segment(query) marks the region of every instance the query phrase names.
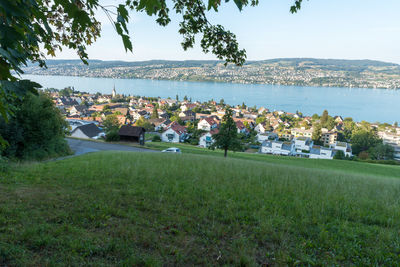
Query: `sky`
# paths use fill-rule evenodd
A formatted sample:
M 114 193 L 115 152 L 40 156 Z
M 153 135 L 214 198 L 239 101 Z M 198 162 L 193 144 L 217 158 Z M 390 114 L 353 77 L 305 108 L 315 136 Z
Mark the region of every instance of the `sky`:
M 210 21 L 215 24 L 221 24 L 236 34 L 240 46 L 247 50 L 247 60 L 260 60 L 276 58 L 302 57 L 348 59 L 370 59 L 396 63 L 400 63 L 400 18 L 398 14 L 400 7 L 400 0 L 313 0 L 305 1 L 301 10 L 296 14 L 292 14 L 288 11 L 295 0 L 260 0 L 260 4 L 256 7 L 246 7 L 240 12 L 232 1 L 228 3 L 223 3 L 218 13 L 211 11 L 207 14 Z M 133 44 L 133 53 L 125 51 L 120 38 L 102 11 L 98 11 L 98 17 L 102 24 L 102 35 L 95 44 L 88 48 L 89 59 L 136 61 L 157 59 L 172 60 L 190 60 L 217 59 L 211 54 L 204 54 L 198 44 L 192 49 L 184 51 L 180 45 L 182 39 L 178 32 L 180 17 L 171 12 L 171 23 L 166 27 L 159 26 L 155 21 L 155 17 L 150 17 L 143 13 L 131 13 L 128 27 Z M 77 59 L 76 52 L 65 49 L 57 54 L 57 59 Z M 118 4 L 119 0 L 102 0 L 102 4 Z

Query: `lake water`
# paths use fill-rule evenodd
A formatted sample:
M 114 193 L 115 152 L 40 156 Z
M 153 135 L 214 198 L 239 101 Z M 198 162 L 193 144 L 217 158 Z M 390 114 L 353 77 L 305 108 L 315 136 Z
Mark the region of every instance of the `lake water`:
M 38 82 L 44 87 L 61 89 L 72 85 L 76 90 L 94 93 L 99 92 L 105 94 L 110 94 L 114 85 L 118 94 L 158 97 L 165 98 L 169 97 L 173 98 L 177 95 L 182 99 L 186 95 L 194 101 L 204 101 L 212 99 L 218 101 L 222 98 L 229 104 L 234 105 L 244 103 L 249 106 L 265 107 L 271 110 L 281 110 L 289 112 L 301 111 L 304 115 L 311 115 L 315 113 L 321 114 L 324 109 L 328 109 L 330 115 L 340 115 L 344 117 L 351 117 L 357 121 L 366 120 L 372 122 L 385 122 L 392 123 L 396 121 L 400 122 L 400 90 L 369 89 L 351 88 L 319 87 L 283 86 L 275 85 L 241 84 L 200 82 L 162 81 L 158 80 L 128 79 L 96 78 L 63 76 L 24 75 L 23 77 Z

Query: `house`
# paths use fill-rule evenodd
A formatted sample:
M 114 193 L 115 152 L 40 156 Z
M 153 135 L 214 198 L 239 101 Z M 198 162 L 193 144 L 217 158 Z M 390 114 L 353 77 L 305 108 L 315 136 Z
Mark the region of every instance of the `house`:
M 177 115 L 182 118 L 183 117 L 192 117 L 194 121 L 195 119 L 196 113 L 194 113 L 194 112 L 190 110 L 185 110 L 187 111 L 182 111 Z
M 264 133 L 270 129 L 270 124 L 269 126 L 266 122 L 262 122 L 262 123 L 257 124 L 255 128 L 253 129 L 258 133 Z
M 218 125 L 216 121 L 212 118 L 210 117 L 206 117 L 208 118 L 201 119 L 198 124 L 198 128 L 199 130 L 210 131 L 213 129 L 218 127 Z
M 309 158 L 318 159 L 333 159 L 334 153 L 333 149 L 325 147 L 315 145 L 311 147 L 310 151 Z
M 72 106 L 72 107 L 69 111 L 71 116 L 86 116 L 88 113 L 88 108 L 86 106 L 78 105 L 74 105 L 76 106 Z
M 152 125 L 153 126 L 155 131 L 159 131 L 163 129 L 166 129 L 171 122 L 169 119 L 159 118 L 153 118 L 148 120 Z
M 338 133 L 334 131 L 329 131 L 325 132 L 322 132 L 321 137 L 321 139 L 320 139 L 324 146 L 328 146 L 332 144 L 336 143 L 338 135 Z
M 118 132 L 121 141 L 125 141 L 136 142 L 140 144 L 140 145 L 144 145 L 145 135 L 145 129 L 142 127 L 133 126 L 129 125 L 122 125 Z
M 248 134 L 250 132 L 247 128 L 242 121 L 236 121 L 235 123 L 237 128 L 237 132 L 239 133 Z
M 262 143 L 267 140 L 277 140 L 278 138 L 278 134 L 277 134 L 273 132 L 264 132 L 266 133 L 261 133 L 257 134 L 257 141 L 260 143 Z
M 335 122 L 338 123 L 343 123 L 344 120 L 343 119 L 341 116 L 335 116 L 334 119 Z
M 292 136 L 290 131 L 288 131 L 280 133 L 280 137 L 283 139 L 289 140 L 289 141 L 293 139 L 293 134 Z
M 295 149 L 297 154 L 301 155 L 303 153 L 308 153 L 308 150 L 309 152 L 312 145 L 312 140 L 308 137 L 301 136 L 294 139 L 294 143 Z
M 345 156 L 352 157 L 352 149 L 350 144 L 345 142 L 336 142 L 330 146 L 335 152 L 340 150 L 343 151 Z
M 164 142 L 170 142 L 175 143 L 182 142 L 188 138 L 186 137 L 188 137 L 186 128 L 180 125 L 176 122 L 173 122 L 167 130 L 163 132 L 161 136 L 161 140 Z
M 81 138 L 86 139 L 97 139 L 104 135 L 104 133 L 93 123 L 89 123 L 91 124 L 86 124 L 76 127 L 71 133 L 71 137 Z
M 279 155 L 283 155 L 287 156 L 294 155 L 294 145 L 292 142 L 272 141 L 267 140 L 262 143 L 262 145 L 260 149 L 260 153 L 270 154 Z
M 295 136 L 293 137 L 298 137 L 302 136 L 312 138 L 313 129 L 312 128 L 307 130 L 307 129 L 304 128 L 306 127 L 302 127 L 300 128 L 295 128 L 291 129 L 291 135 Z
M 257 112 L 258 112 L 258 114 L 268 113 L 270 111 L 266 108 L 262 107 L 260 107 Z
M 144 110 L 135 110 L 131 112 L 131 115 L 133 119 L 138 120 L 142 117 L 145 119 L 149 119 L 150 115 Z
M 218 129 L 214 129 L 209 132 L 207 132 L 201 135 L 199 139 L 199 146 L 202 147 L 207 148 L 211 146 L 215 141 L 212 136 L 220 131 Z
M 195 108 L 197 105 L 192 103 L 187 103 L 185 104 L 180 106 L 180 109 L 183 111 L 181 112 L 189 111 Z
M 57 99 L 57 104 L 61 106 L 68 107 L 74 106 L 78 106 L 80 104 L 77 101 L 71 98 L 63 97 Z

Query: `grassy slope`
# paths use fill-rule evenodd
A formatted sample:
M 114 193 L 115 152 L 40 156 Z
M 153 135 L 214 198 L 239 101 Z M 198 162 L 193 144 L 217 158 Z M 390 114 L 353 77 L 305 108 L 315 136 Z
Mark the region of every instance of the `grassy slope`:
M 346 173 L 363 174 L 379 176 L 400 176 L 399 171 L 399 166 L 389 166 L 385 165 L 351 161 L 329 160 L 311 159 L 290 157 L 273 155 L 260 154 L 236 152 L 229 152 L 228 156 L 232 158 L 243 159 L 271 163 L 279 165 L 303 167 L 305 168 L 330 170 L 335 172 L 340 171 L 346 171 Z M 184 154 L 197 154 L 223 157 L 223 151 L 217 150 L 214 151 L 209 149 L 202 148 L 187 144 L 175 144 L 160 142 L 152 142 L 146 143 L 146 147 L 158 150 L 162 150 L 171 147 L 177 147 L 181 149 Z
M 91 154 L 60 161 L 20 166 L 0 180 L 0 264 L 25 266 L 50 265 L 91 265 L 95 266 L 110 265 L 210 265 L 221 264 L 250 265 L 269 264 L 273 265 L 316 264 L 398 265 L 400 249 L 400 180 L 390 172 L 381 171 L 382 176 L 367 175 L 360 170 L 359 174 L 270 163 L 199 155 L 176 155 L 156 153 L 103 152 Z M 381 170 L 394 168 L 384 165 Z M 348 162 L 335 162 L 344 166 Z

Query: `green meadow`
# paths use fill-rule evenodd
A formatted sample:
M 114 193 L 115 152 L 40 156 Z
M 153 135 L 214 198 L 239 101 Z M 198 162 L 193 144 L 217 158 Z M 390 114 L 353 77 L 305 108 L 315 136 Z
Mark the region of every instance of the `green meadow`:
M 231 152 L 226 160 L 219 151 L 202 150 L 182 146 L 183 154 L 114 152 L 92 153 L 59 161 L 13 165 L 9 171 L 0 175 L 0 265 L 9 266 L 190 266 L 194 265 L 259 266 L 355 265 L 360 266 L 380 265 L 397 267 L 400 263 L 400 167 L 331 160 L 312 160 Z

